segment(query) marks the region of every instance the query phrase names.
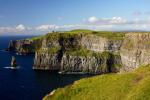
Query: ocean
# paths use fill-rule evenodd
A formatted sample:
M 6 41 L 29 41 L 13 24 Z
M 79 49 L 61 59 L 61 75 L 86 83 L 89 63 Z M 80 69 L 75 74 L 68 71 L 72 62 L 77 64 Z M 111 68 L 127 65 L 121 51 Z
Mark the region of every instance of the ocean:
M 85 77 L 89 77 L 89 75 L 61 75 L 56 72 L 44 71 L 36 71 L 32 69 L 34 55 L 27 55 L 25 56 L 21 55 L 17 55 L 13 52 L 0 51 L 0 99 L 3 100 L 41 100 L 43 97 L 54 89 L 61 87 L 63 87 L 69 84 L 71 84 L 75 81 Z M 0 36 L 0 49 L 3 49 L 8 47 L 8 44 L 10 40 L 22 39 L 32 37 L 30 36 Z M 17 61 L 17 63 L 20 67 L 19 69 L 15 70 L 13 70 L 8 68 L 6 68 L 10 66 L 11 58 L 13 56 L 15 56 Z

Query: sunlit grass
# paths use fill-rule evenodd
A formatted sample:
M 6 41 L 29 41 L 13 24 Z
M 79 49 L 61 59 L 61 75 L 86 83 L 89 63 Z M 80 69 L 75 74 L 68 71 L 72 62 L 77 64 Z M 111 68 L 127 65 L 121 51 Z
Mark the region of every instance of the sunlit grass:
M 96 76 L 89 78 L 82 79 L 78 81 L 77 81 L 72 85 L 68 86 L 64 88 L 60 88 L 55 91 L 54 95 L 50 96 L 51 95 L 47 95 L 44 99 L 45 100 L 150 100 L 150 65 L 146 65 L 148 66 L 143 66 L 135 71 L 134 72 L 126 73 L 107 74 L 103 75 Z

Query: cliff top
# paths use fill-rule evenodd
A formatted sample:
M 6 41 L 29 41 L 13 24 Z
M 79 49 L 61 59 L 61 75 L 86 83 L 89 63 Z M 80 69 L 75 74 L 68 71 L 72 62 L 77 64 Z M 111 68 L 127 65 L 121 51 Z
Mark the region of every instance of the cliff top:
M 98 99 L 107 100 L 148 100 L 150 99 L 150 88 L 149 86 L 150 82 L 149 77 L 150 79 L 150 65 L 146 65 L 148 66 L 143 66 L 138 69 L 134 71 L 129 73 L 115 74 L 109 74 L 96 76 L 89 78 L 82 79 L 78 81 L 76 81 L 73 85 L 67 86 L 64 88 L 60 88 L 54 91 L 50 94 L 45 97 L 44 100 L 74 100 L 78 99 L 83 100 L 81 99 L 90 100 L 100 100 Z
M 96 31 L 84 29 L 75 29 L 75 30 L 60 32 L 52 32 L 48 33 L 45 35 L 43 35 L 31 38 L 28 38 L 28 40 L 37 40 L 41 39 L 45 37 L 57 39 L 59 36 L 59 35 L 67 37 L 77 35 L 81 35 L 82 33 L 83 37 L 85 35 L 90 35 L 88 34 L 93 35 L 94 35 L 102 37 L 113 40 L 122 40 L 124 38 L 125 34 L 133 35 L 140 34 L 150 34 L 150 32 L 120 32 L 106 31 Z
M 45 37 L 51 40 L 55 40 L 59 38 L 57 37 L 60 37 L 61 34 L 62 37 L 66 37 L 66 38 L 74 36 L 72 37 L 77 36 L 83 35 L 81 36 L 90 35 L 94 35 L 102 37 L 109 39 L 118 40 L 123 39 L 123 38 L 125 34 L 125 32 L 118 32 L 104 31 L 96 31 L 90 30 L 78 29 L 76 30 L 67 31 L 61 32 L 52 32 L 45 34 L 47 35 L 41 36 L 30 38 L 30 40 L 36 40 L 41 39 Z

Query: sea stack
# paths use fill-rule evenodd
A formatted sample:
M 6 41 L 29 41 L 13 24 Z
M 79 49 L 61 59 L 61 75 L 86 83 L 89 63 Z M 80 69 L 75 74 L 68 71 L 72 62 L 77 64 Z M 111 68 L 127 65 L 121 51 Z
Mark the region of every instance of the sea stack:
M 11 67 L 16 67 L 17 66 L 16 59 L 13 55 L 12 58 L 11 63 Z

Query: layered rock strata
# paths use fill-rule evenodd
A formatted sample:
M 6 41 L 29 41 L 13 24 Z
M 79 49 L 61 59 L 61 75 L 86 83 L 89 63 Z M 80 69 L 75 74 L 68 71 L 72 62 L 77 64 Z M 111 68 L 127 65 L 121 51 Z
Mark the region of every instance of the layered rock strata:
M 109 37 L 109 38 L 93 34 L 77 33 L 79 34 L 59 33 L 52 33 L 48 34 L 43 38 L 39 40 L 21 40 L 11 41 L 9 45 L 9 50 L 14 50 L 20 53 L 35 53 L 34 65 L 33 69 L 46 70 L 57 70 L 61 72 L 62 73 L 87 73 L 98 74 L 112 72 L 125 71 L 129 71 L 134 69 L 141 65 L 143 65 L 150 64 L 150 33 L 146 33 L 142 32 L 143 33 L 133 32 L 128 32 L 130 33 L 125 33 L 125 35 L 120 39 L 118 39 L 118 37 L 113 38 Z

